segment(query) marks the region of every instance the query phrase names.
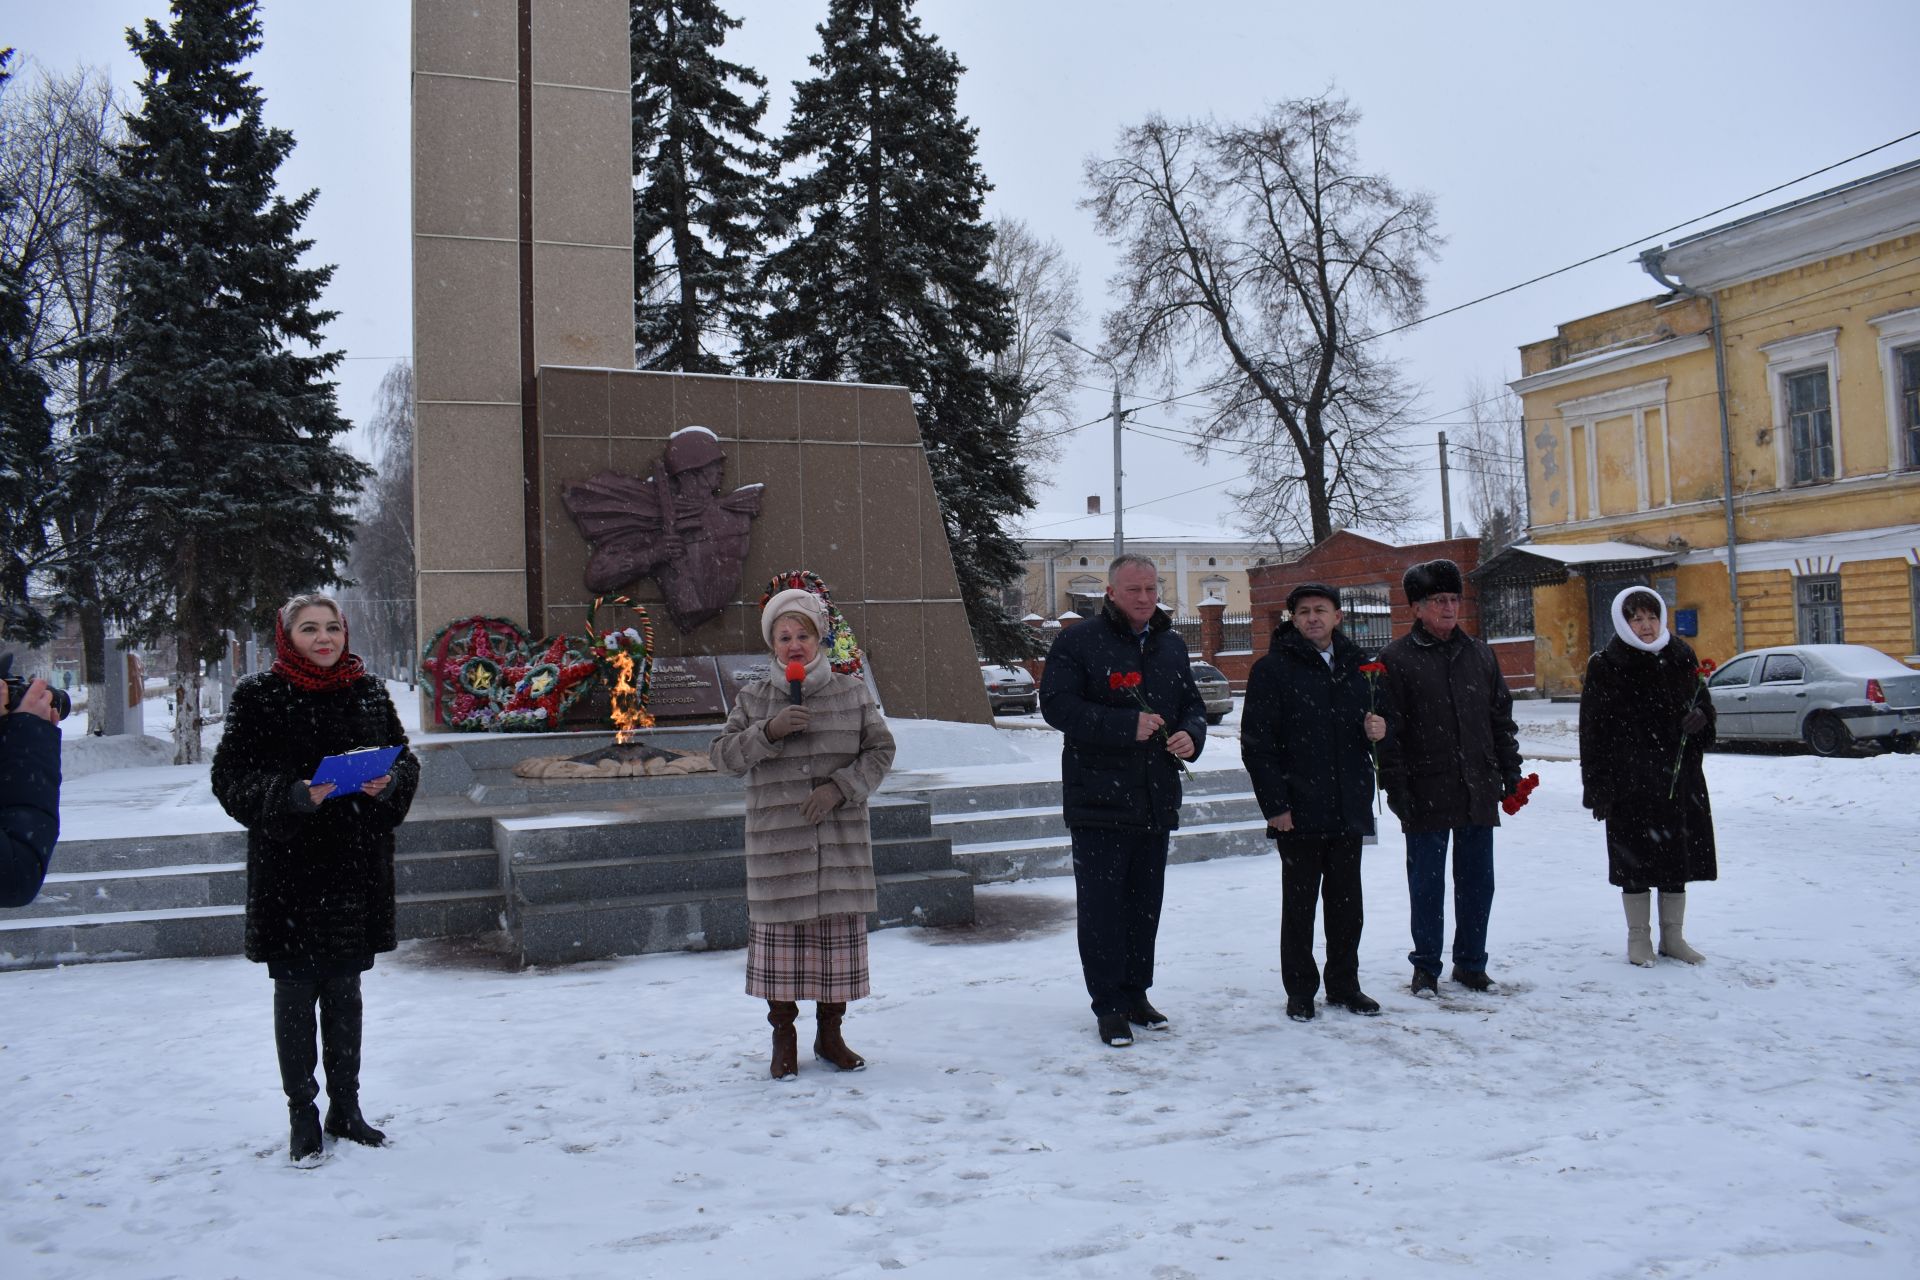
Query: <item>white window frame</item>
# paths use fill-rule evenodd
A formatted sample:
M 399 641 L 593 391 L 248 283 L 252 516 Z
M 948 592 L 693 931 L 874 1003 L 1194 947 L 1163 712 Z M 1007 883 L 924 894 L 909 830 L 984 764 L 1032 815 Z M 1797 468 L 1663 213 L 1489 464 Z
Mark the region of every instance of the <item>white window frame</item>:
M 1889 453 L 1889 473 L 1920 468 L 1920 461 L 1909 463 L 1905 457 L 1904 429 L 1900 419 L 1901 401 L 1897 353 L 1920 345 L 1920 306 L 1871 318 L 1869 322 L 1877 331 L 1878 356 L 1884 387 Z
M 1769 394 L 1772 402 L 1772 432 L 1776 464 L 1776 488 L 1783 489 L 1837 481 L 1847 476 L 1843 447 L 1843 428 L 1840 410 L 1840 363 L 1837 342 L 1838 326 L 1811 333 L 1780 339 L 1757 348 L 1766 357 Z M 1823 369 L 1828 379 L 1830 424 L 1834 459 L 1833 475 L 1798 486 L 1793 485 L 1786 385 L 1788 376 Z
M 1571 467 L 1572 431 L 1575 427 L 1585 427 L 1586 478 L 1588 519 L 1602 517 L 1599 507 L 1597 422 L 1630 414 L 1634 419 L 1636 512 L 1652 509 L 1648 471 L 1647 412 L 1656 409 L 1660 411 L 1666 500 L 1661 506 L 1673 504 L 1671 419 L 1667 404 L 1668 378 L 1664 377 L 1630 386 L 1559 402 L 1556 407 L 1561 417 L 1563 454 L 1568 460 L 1568 473 L 1566 518 L 1570 523 L 1576 519 Z

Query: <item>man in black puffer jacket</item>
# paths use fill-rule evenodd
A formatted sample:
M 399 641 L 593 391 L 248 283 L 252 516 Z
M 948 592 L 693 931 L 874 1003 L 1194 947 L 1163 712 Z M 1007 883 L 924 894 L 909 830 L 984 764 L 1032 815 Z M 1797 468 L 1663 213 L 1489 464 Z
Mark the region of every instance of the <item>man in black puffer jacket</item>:
M 1041 715 L 1064 735 L 1062 770 L 1064 818 L 1072 836 L 1079 942 L 1083 971 L 1102 1041 L 1115 1047 L 1132 1043 L 1130 1025 L 1163 1028 L 1168 1022 L 1148 1001 L 1170 834 L 1177 826 L 1181 792 L 1179 760 L 1196 759 L 1205 741 L 1205 718 L 1184 640 L 1158 608 L 1158 570 L 1146 556 L 1121 555 L 1109 567 L 1106 599 L 1099 615 L 1063 631 L 1048 656 L 1040 687 Z
M 1379 685 L 1388 732 L 1380 751 L 1381 782 L 1405 833 L 1413 942 L 1413 994 L 1436 996 L 1443 936 L 1448 842 L 1452 839 L 1455 912 L 1452 979 L 1475 991 L 1488 990 L 1486 938 L 1493 891 L 1493 830 L 1499 823 L 1499 802 L 1517 788 L 1522 770 L 1511 696 L 1489 646 L 1457 627 L 1464 579 L 1455 563 L 1442 559 L 1413 565 L 1402 578 L 1416 620 L 1410 633 L 1389 644 L 1378 659 L 1387 667 Z
M 1282 861 L 1281 969 L 1290 1019 L 1311 1021 L 1321 977 L 1313 957 L 1316 898 L 1325 895 L 1326 987 L 1330 1003 L 1364 1015 L 1377 1014 L 1380 1006 L 1359 987 L 1357 954 L 1363 921 L 1361 855 L 1363 838 L 1373 832 L 1374 779 L 1371 743 L 1385 735 L 1385 720 L 1372 713 L 1372 698 L 1360 648 L 1339 629 L 1342 616 L 1337 589 L 1314 582 L 1295 587 L 1287 597 L 1289 619 L 1275 631 L 1269 653 L 1251 669 L 1242 719 L 1242 757 Z

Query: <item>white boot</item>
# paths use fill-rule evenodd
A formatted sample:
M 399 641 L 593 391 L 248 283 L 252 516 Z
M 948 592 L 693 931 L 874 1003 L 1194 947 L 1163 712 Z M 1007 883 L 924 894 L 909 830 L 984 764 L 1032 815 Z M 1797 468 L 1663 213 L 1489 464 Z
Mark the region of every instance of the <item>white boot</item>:
M 1687 894 L 1662 892 L 1659 897 L 1659 916 L 1661 931 L 1659 950 L 1660 954 L 1692 964 L 1699 964 L 1706 958 L 1688 945 L 1683 935 L 1683 926 Z
M 1650 923 L 1652 893 L 1644 891 L 1639 893 L 1623 893 L 1621 897 L 1628 925 L 1628 960 L 1636 966 L 1651 967 L 1655 962 Z

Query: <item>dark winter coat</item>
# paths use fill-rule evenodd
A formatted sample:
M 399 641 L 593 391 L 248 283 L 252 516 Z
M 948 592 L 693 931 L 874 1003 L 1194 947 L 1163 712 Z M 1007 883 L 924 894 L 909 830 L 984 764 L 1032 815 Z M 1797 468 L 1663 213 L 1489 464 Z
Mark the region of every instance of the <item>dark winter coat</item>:
M 41 888 L 58 835 L 61 734 L 57 726 L 34 714 L 13 713 L 0 717 L 0 907 L 20 907 L 31 903 Z
M 1182 792 L 1180 766 L 1159 735 L 1140 742 L 1135 737 L 1141 707 L 1131 691 L 1112 687 L 1111 677 L 1137 672 L 1143 676 L 1138 691 L 1165 722 L 1165 736 L 1185 731 L 1195 744 L 1195 760 L 1206 743 L 1204 707 L 1193 678 L 1186 643 L 1161 610 L 1154 613 L 1143 645 L 1137 641 L 1126 618 L 1107 602 L 1099 614 L 1062 631 L 1047 657 L 1039 692 L 1042 717 L 1063 734 L 1062 781 L 1064 818 L 1067 826 L 1177 829 Z
M 1388 669 L 1379 679 L 1381 713 L 1388 723 L 1387 737 L 1379 744 L 1381 779 L 1389 804 L 1407 832 L 1499 825 L 1499 802 L 1519 780 L 1522 765 L 1510 691 L 1487 644 L 1456 627 L 1443 642 L 1417 622 L 1410 633 L 1389 644 L 1377 657 Z
M 1358 670 L 1364 658 L 1358 646 L 1341 631 L 1333 633 L 1331 668 L 1314 645 L 1288 622 L 1275 631 L 1269 652 L 1251 668 L 1241 719 L 1242 756 L 1263 815 L 1269 819 L 1291 811 L 1293 833 L 1267 831 L 1284 847 L 1292 834 L 1365 836 L 1373 832 L 1374 775 L 1371 749 L 1362 722 L 1370 707 L 1368 680 Z
M 323 964 L 390 950 L 396 945 L 393 832 L 407 814 L 419 777 L 419 759 L 405 749 L 391 769 L 392 782 L 380 797 L 333 796 L 312 809 L 305 784 L 325 756 L 368 747 L 406 745 L 406 737 L 382 682 L 365 676 L 340 691 L 304 692 L 274 671 L 247 678 L 235 688 L 211 771 L 212 788 L 223 809 L 249 831 L 245 952 L 250 960 L 294 965 Z
M 1717 878 L 1717 857 L 1710 805 L 1702 765 L 1705 748 L 1715 739 L 1715 707 L 1697 673 L 1697 658 L 1686 642 L 1675 635 L 1658 653 L 1636 649 L 1617 637 L 1588 660 L 1580 707 L 1580 754 L 1585 806 L 1605 819 L 1610 882 L 1616 886 L 1653 887 Z M 1694 707 L 1706 713 L 1706 725 L 1696 734 L 1682 735 L 1679 722 Z M 1675 761 L 1680 762 L 1677 786 L 1674 777 Z

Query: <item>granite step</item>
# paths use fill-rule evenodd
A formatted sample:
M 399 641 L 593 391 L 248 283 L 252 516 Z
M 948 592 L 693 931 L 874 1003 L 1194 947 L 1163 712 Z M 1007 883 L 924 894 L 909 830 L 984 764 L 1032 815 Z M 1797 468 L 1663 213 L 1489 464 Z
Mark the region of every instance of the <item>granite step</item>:
M 54 967 L 67 964 L 127 960 L 237 955 L 244 948 L 244 905 L 221 905 L 15 918 L 0 919 L 0 970 Z M 505 902 L 496 888 L 402 895 L 396 897 L 396 927 L 401 939 L 466 936 L 500 928 Z
M 664 951 L 733 949 L 746 946 L 748 918 L 744 886 L 735 891 L 688 891 L 642 894 L 583 902 L 536 904 L 515 901 L 512 929 L 522 964 L 545 965 Z M 875 875 L 879 909 L 869 917 L 869 928 L 965 924 L 973 920 L 972 879 L 963 871 L 951 869 Z
M 0 921 L 39 917 L 112 914 L 245 904 L 246 866 L 244 859 L 235 862 L 171 864 L 89 872 L 50 872 L 38 898 L 26 907 L 0 912 Z M 395 860 L 396 889 L 400 895 L 423 895 L 464 891 L 499 891 L 499 856 L 493 848 L 398 853 Z

